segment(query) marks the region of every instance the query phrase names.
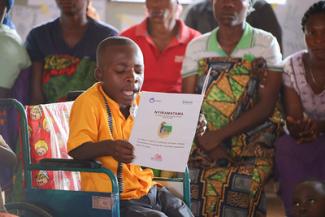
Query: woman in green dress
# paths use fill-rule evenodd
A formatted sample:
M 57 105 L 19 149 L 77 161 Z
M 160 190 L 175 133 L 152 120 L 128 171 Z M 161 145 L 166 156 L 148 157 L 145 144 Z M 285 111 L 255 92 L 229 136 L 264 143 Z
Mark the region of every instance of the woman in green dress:
M 279 46 L 274 36 L 262 30 L 251 27 L 245 20 L 254 2 L 250 0 L 213 0 L 213 6 L 215 17 L 219 24 L 218 28 L 193 40 L 188 46 L 183 64 L 183 91 L 188 93 L 201 92 L 203 81 L 211 67 L 210 81 L 203 104 L 202 110 L 208 122 L 208 130 L 204 135 L 197 138 L 192 150 L 189 163 L 192 180 L 192 210 L 196 216 L 244 217 L 249 216 L 266 216 L 265 203 L 263 195 L 263 186 L 272 172 L 274 151 L 273 144 L 281 128 L 281 117 L 276 105 L 281 82 L 281 71 L 282 57 Z

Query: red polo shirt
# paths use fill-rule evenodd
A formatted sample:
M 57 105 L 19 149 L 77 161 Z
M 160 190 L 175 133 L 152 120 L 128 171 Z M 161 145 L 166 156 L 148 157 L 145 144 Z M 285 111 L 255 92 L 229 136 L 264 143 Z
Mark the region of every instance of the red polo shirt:
M 147 31 L 147 26 L 148 18 L 147 18 L 140 23 L 129 28 L 121 33 L 122 36 L 125 36 L 130 38 L 136 42 L 142 50 L 144 57 L 145 70 L 144 77 L 144 82 L 142 90 L 146 91 L 165 92 L 172 92 L 174 93 L 181 92 L 181 85 L 182 79 L 181 72 L 181 68 L 187 44 L 195 37 L 201 35 L 197 31 L 186 26 L 183 21 L 179 20 L 177 21 L 177 25 L 179 25 L 179 31 L 176 37 L 172 39 L 167 47 L 161 52 L 154 43 Z

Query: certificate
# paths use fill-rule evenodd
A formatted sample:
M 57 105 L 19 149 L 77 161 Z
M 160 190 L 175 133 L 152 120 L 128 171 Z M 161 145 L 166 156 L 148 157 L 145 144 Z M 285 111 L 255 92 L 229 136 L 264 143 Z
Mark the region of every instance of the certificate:
M 134 147 L 135 158 L 133 164 L 164 170 L 182 172 L 184 172 L 186 167 L 197 126 L 201 107 L 204 95 L 200 94 L 179 94 L 148 92 L 142 92 L 139 107 L 129 141 Z

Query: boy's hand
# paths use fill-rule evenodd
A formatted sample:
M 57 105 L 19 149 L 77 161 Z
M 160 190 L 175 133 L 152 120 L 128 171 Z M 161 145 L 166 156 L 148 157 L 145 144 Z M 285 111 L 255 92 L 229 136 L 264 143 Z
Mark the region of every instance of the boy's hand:
M 123 163 L 131 163 L 134 158 L 133 149 L 134 151 L 133 145 L 128 142 L 129 141 L 121 140 L 116 140 L 112 143 L 112 157 L 116 160 Z

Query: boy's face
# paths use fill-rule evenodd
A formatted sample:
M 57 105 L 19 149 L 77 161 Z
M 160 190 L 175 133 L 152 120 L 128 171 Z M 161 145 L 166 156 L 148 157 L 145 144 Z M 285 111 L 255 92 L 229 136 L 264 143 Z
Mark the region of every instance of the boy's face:
M 132 103 L 134 98 L 134 94 L 139 91 L 143 83 L 144 77 L 144 65 L 143 58 L 142 54 L 140 50 L 132 46 L 126 45 L 115 45 L 105 49 L 102 55 L 102 65 L 96 71 L 96 78 L 102 82 L 103 88 L 106 94 L 121 106 L 130 106 Z
M 293 197 L 293 207 L 292 211 L 294 217 L 324 217 L 325 215 L 325 192 L 323 192 L 321 184 L 309 183 L 303 183 L 305 184 L 298 185 L 294 192 Z

